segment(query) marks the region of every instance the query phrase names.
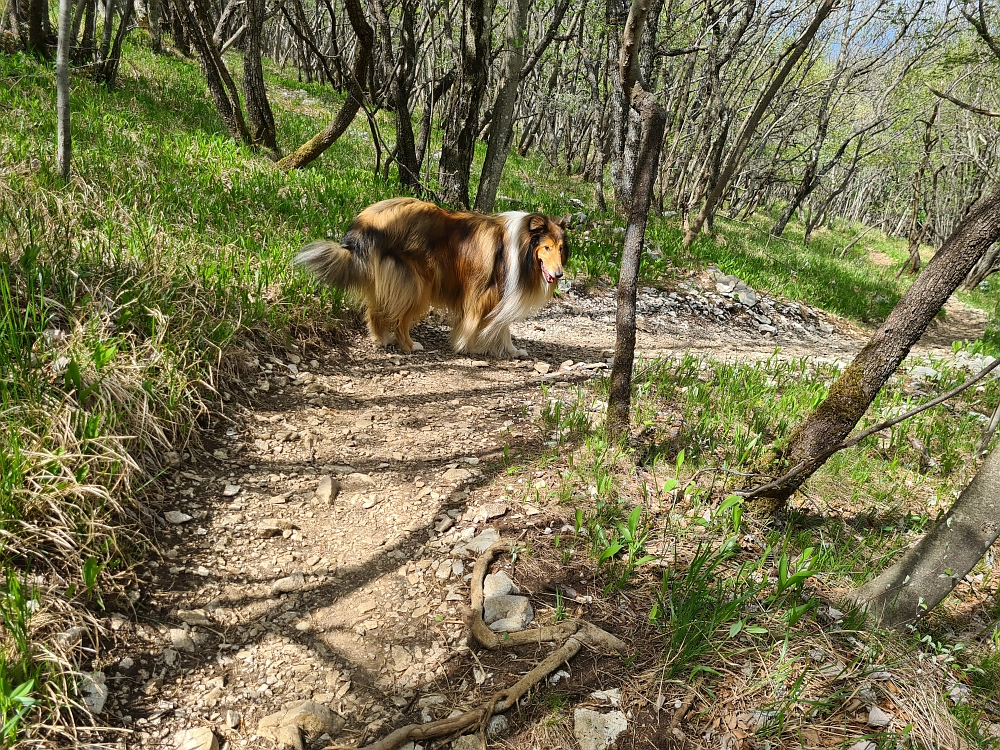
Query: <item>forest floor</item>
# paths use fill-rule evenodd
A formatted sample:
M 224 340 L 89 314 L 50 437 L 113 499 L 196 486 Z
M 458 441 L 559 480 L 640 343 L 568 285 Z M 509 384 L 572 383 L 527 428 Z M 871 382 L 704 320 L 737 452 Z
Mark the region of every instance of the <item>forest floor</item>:
M 697 728 L 669 732 L 676 705 L 656 701 L 663 646 L 638 634 L 649 628 L 647 605 L 628 607 L 605 595 L 591 573 L 560 564 L 549 548 L 573 523 L 572 508 L 554 498 L 547 470 L 507 472 L 550 450 L 537 418 L 548 396 L 540 384 L 558 392 L 603 373 L 614 345 L 614 290 L 572 288 L 513 331 L 530 361 L 486 361 L 450 352 L 443 321 L 430 317 L 414 331 L 426 350 L 409 356 L 375 347 L 356 318 L 349 320 L 342 344 L 289 349 L 286 356 L 246 361 L 243 389 L 165 484 L 162 514 L 157 534 L 162 557 L 149 559 L 140 573 L 146 585 L 137 618 L 114 617 L 104 661 L 111 697 L 103 720 L 124 730 L 114 738 L 131 747 L 174 747 L 178 731 L 207 726 L 228 747 L 273 747 L 273 737 L 260 721 L 298 701 L 313 700 L 333 711 L 306 740 L 318 748 L 335 742 L 361 746 L 404 724 L 441 718 L 477 703 L 516 679 L 549 650 L 544 645 L 498 654 L 468 649 L 466 615 L 473 558 L 496 537 L 528 544 L 524 556 L 499 563 L 529 597 L 540 619 L 552 618 L 554 582 L 577 596 L 573 616 L 594 620 L 629 641 L 628 669 L 619 658 L 583 653 L 564 668 L 560 697 L 522 707 L 491 747 L 554 748 L 573 746 L 571 715 L 576 708 L 601 706 L 594 690 L 622 690 L 610 699 L 628 716 L 629 730 L 618 739 L 618 748 L 665 747 L 689 730 L 691 747 L 726 744 L 727 704 L 698 711 Z M 640 293 L 639 358 L 682 356 L 751 361 L 773 356 L 848 361 L 868 338 L 861 328 L 817 310 L 760 299 L 770 324 L 716 294 L 706 273 L 680 283 L 672 294 L 646 288 Z M 986 316 L 954 301 L 918 348 L 921 354 L 951 355 L 953 341 L 980 337 Z M 730 746 L 744 746 L 736 728 Z M 462 739 L 454 747 L 479 747 Z

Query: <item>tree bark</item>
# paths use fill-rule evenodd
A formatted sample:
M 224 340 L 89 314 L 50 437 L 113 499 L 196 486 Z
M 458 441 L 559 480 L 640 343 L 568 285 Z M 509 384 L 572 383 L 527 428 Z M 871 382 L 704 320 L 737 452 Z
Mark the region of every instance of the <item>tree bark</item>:
M 452 110 L 445 123 L 439 167 L 439 178 L 442 201 L 465 207 L 469 205 L 469 188 L 481 107 L 486 90 L 490 62 L 493 0 L 462 0 L 463 20 L 461 30 L 461 63 Z
M 110 89 L 114 87 L 120 65 L 121 51 L 124 38 L 128 34 L 134 9 L 134 0 L 126 0 L 126 5 L 121 17 L 117 31 L 114 37 L 114 41 L 107 57 L 102 60 L 101 66 L 96 75 L 97 79 L 101 81 Z
M 625 28 L 619 66 L 623 88 L 632 104 L 641 113 L 642 137 L 638 155 L 635 181 L 623 246 L 620 276 L 617 291 L 616 340 L 606 421 L 609 440 L 619 443 L 628 436 L 630 424 L 631 382 L 633 368 L 636 331 L 635 322 L 637 285 L 646 226 L 655 180 L 657 175 L 666 117 L 665 112 L 653 96 L 638 83 L 638 44 L 652 0 L 633 0 Z
M 929 532 L 896 563 L 852 594 L 853 603 L 865 606 L 880 624 L 897 628 L 920 619 L 947 597 L 987 552 L 1000 535 L 1000 448 L 994 448 L 988 455 L 979 471 L 945 515 L 937 520 Z
M 303 168 L 317 158 L 341 136 L 353 121 L 361 107 L 369 74 L 375 40 L 373 30 L 366 20 L 359 0 L 345 0 L 345 4 L 351 24 L 358 39 L 353 70 L 348 85 L 348 96 L 334 120 L 325 128 L 304 144 L 278 162 L 279 167 L 284 170 Z
M 150 35 L 151 49 L 156 53 L 161 53 L 162 49 L 161 10 L 161 0 L 147 0 L 147 15 Z
M 63 180 L 68 181 L 70 176 L 71 144 L 69 89 L 69 54 L 72 41 L 70 37 L 72 22 L 72 0 L 59 0 L 58 42 L 56 60 L 57 101 L 57 168 Z
M 524 56 L 525 34 L 529 4 L 529 0 L 512 0 L 507 21 L 505 77 L 492 110 L 493 117 L 490 127 L 488 144 L 475 203 L 475 210 L 485 213 L 492 213 L 504 166 L 508 156 L 512 138 L 514 113 Z
M 103 63 L 107 60 L 110 55 L 110 49 L 113 37 L 114 17 L 116 6 L 116 0 L 105 0 L 105 6 L 104 23 L 102 33 L 102 37 L 98 52 L 98 62 Z
M 689 247 L 706 223 L 714 216 L 714 212 L 725 191 L 765 113 L 787 78 L 799 60 L 808 48 L 823 22 L 830 14 L 836 4 L 836 0 L 823 0 L 809 25 L 788 51 L 785 61 L 759 99 L 741 129 L 718 177 L 712 186 L 699 213 L 685 230 L 683 243 L 685 247 Z
M 246 42 L 244 53 L 243 78 L 244 93 L 246 98 L 247 116 L 250 137 L 253 143 L 261 145 L 270 151 L 275 157 L 279 156 L 274 118 L 268 99 L 263 73 L 262 61 L 263 49 L 262 39 L 263 27 L 266 16 L 265 0 L 246 0 L 247 23 Z
M 48 0 L 28 0 L 28 50 L 40 58 L 48 58 Z
M 941 308 L 979 259 L 1000 236 L 1000 186 L 971 210 L 918 277 L 868 343 L 832 385 L 826 399 L 793 432 L 783 453 L 788 467 L 802 466 L 806 469 L 764 496 L 780 507 L 827 459 L 820 458 L 826 449 L 842 441 L 860 420 L 883 385 L 896 370 Z

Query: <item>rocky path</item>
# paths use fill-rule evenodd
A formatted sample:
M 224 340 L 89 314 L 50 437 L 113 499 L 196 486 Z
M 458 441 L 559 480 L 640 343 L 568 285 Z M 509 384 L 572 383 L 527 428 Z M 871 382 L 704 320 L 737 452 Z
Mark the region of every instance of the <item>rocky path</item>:
M 374 349 L 358 329 L 342 350 L 291 352 L 255 362 L 256 382 L 246 383 L 253 407 L 234 406 L 196 455 L 178 456 L 179 466 L 165 485 L 158 542 L 164 557 L 148 561 L 139 620 L 110 619 L 117 643 L 103 662 L 111 697 L 104 711 L 109 723 L 129 730 L 123 742 L 129 747 L 287 747 L 362 744 L 401 724 L 444 717 L 493 679 L 466 647 L 463 614 L 472 559 L 493 540 L 545 522 L 546 509 L 521 502 L 536 476 L 505 473 L 503 458 L 526 461 L 542 450 L 543 437 L 535 423 L 545 381 L 560 389 L 567 379 L 586 379 L 606 367 L 613 341 L 614 304 L 610 290 L 570 291 L 513 333 L 534 359 L 527 362 L 484 361 L 453 355 L 446 347 L 446 328 L 432 318 L 415 332 L 427 350 L 409 357 Z M 718 293 L 711 278 L 692 279 L 671 294 L 642 290 L 638 342 L 643 357 L 694 350 L 718 358 L 766 358 L 780 345 L 785 355 L 849 359 L 864 340 L 863 333 L 813 310 L 762 298 L 751 310 Z

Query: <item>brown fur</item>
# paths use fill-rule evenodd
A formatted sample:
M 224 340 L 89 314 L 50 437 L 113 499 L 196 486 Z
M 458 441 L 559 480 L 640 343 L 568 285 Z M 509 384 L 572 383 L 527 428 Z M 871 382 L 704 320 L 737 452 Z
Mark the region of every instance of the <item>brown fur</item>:
M 497 216 L 451 211 L 413 198 L 384 200 L 365 209 L 356 218 L 340 243 L 322 241 L 307 245 L 295 259 L 328 283 L 363 297 L 369 329 L 374 339 L 384 346 L 394 339 L 405 352 L 421 347 L 410 338 L 410 328 L 433 306 L 447 309 L 456 316 L 451 339 L 456 351 L 520 354 L 510 342 L 509 323 L 535 311 L 551 297 L 568 255 L 564 234 L 565 220 L 552 220 L 540 214 L 502 214 Z

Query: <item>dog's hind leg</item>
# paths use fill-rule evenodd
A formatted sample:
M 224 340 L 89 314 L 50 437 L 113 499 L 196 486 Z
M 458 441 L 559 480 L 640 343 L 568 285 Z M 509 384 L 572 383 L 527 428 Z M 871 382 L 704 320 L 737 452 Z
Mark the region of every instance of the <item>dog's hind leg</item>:
M 410 330 L 412 326 L 427 310 L 421 306 L 415 306 L 403 313 L 398 320 L 396 328 L 396 341 L 404 352 L 421 351 L 425 348 L 418 342 L 413 340 L 410 335 Z
M 379 346 L 386 347 L 393 342 L 393 335 L 388 322 L 381 311 L 369 306 L 366 314 L 369 331 L 372 338 Z

